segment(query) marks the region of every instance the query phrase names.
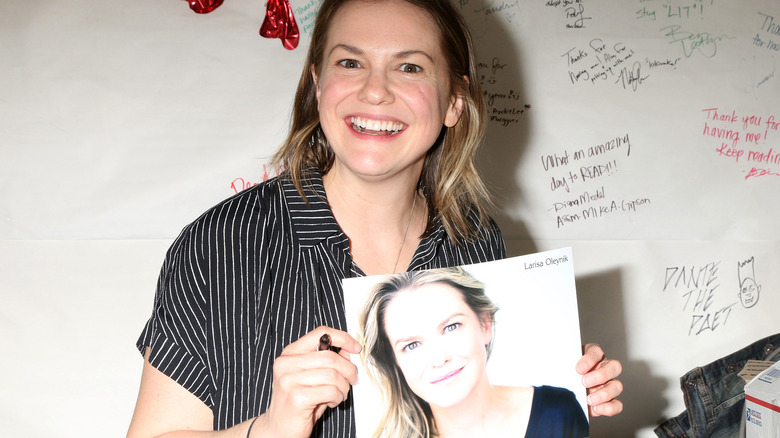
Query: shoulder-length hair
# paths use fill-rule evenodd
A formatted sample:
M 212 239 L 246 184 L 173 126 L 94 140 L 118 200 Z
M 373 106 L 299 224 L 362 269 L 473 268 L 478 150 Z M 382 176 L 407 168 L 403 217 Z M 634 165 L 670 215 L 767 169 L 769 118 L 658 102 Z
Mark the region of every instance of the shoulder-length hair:
M 495 327 L 495 315 L 499 308 L 485 294 L 484 285 L 460 267 L 418 271 L 411 271 L 393 275 L 373 288 L 359 315 L 358 340 L 363 347 L 360 354 L 361 360 L 370 377 L 381 389 L 387 407 L 373 436 L 378 437 L 429 438 L 436 435 L 436 427 L 429 404 L 414 393 L 408 385 L 396 361 L 394 351 L 386 332 L 384 316 L 388 306 L 397 294 L 416 289 L 422 286 L 437 283 L 450 285 L 460 293 L 464 301 L 481 321 L 490 321 L 491 327 Z M 490 344 L 486 346 L 488 357 L 491 349 Z
M 478 76 L 471 35 L 463 18 L 449 0 L 404 0 L 427 12 L 439 30 L 441 48 L 447 61 L 452 94 L 463 96 L 464 110 L 458 123 L 450 128 L 443 126 L 439 137 L 427 153 L 419 183 L 423 186 L 429 210 L 427 232 L 431 231 L 437 213 L 450 237 L 455 243 L 476 238 L 478 228 L 488 223 L 488 210 L 492 205 L 491 197 L 475 166 L 476 153 L 483 140 L 485 128 L 485 105 Z M 318 73 L 322 71 L 328 34 L 334 17 L 340 8 L 351 1 L 386 1 L 382 0 L 324 0 L 318 12 L 311 42 L 295 96 L 289 136 L 273 158 L 274 164 L 285 168 L 301 195 L 307 169 L 315 168 L 325 175 L 333 164 L 334 155 L 320 126 L 316 88 L 312 75 L 312 69 Z

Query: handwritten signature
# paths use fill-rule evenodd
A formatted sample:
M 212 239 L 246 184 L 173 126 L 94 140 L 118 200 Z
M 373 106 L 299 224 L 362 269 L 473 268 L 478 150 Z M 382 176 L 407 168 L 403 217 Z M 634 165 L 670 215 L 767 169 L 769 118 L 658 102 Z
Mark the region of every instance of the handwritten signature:
M 584 15 L 584 5 L 580 4 L 574 6 L 566 7 L 565 12 L 567 18 L 572 20 L 571 24 L 567 24 L 565 28 L 575 28 L 579 29 L 585 27 L 585 20 L 593 19 Z
M 517 14 L 510 11 L 519 9 L 520 5 L 519 0 L 509 1 L 482 0 L 481 5 L 472 10 L 476 13 L 483 13 L 486 15 L 490 15 L 499 13 L 503 13 L 507 21 L 512 23 Z M 459 4 L 462 8 L 467 5 L 468 1 L 460 0 Z
M 752 167 L 745 177 L 745 181 L 746 180 L 752 177 L 771 176 L 780 176 L 780 173 L 774 172 L 769 169 L 758 168 Z
M 629 87 L 634 91 L 636 91 L 639 85 L 643 83 L 649 76 L 641 76 L 641 66 L 640 62 L 634 62 L 634 63 L 631 69 L 627 68 L 623 68 L 619 74 L 618 79 L 615 83 L 622 83 L 623 88 L 625 89 Z
M 736 39 L 724 33 L 718 36 L 715 36 L 707 32 L 702 32 L 696 33 L 683 30 L 681 25 L 671 25 L 662 28 L 659 30 L 667 32 L 663 35 L 670 38 L 669 44 L 679 43 L 686 58 L 690 58 L 696 51 L 705 57 L 710 58 L 717 54 L 717 43 L 727 39 Z

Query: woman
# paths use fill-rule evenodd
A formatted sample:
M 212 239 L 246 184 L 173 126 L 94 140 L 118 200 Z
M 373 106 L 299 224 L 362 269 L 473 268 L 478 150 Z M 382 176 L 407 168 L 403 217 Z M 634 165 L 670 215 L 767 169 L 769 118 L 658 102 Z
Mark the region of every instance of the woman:
M 359 318 L 358 339 L 364 347 L 361 358 L 371 377 L 382 390 L 387 408 L 374 436 L 390 438 L 469 437 L 479 436 L 516 437 L 582 438 L 588 435 L 588 424 L 582 409 L 571 391 L 553 387 L 512 387 L 492 386 L 488 380 L 486 364 L 492 346 L 493 330 L 497 308 L 485 294 L 483 285 L 460 267 L 397 274 L 376 286 L 369 296 Z
M 191 430 L 220 431 L 213 436 L 352 436 L 354 431 L 350 385 L 356 381 L 356 370 L 347 357 L 359 352 L 359 344 L 345 332 L 341 280 L 346 277 L 469 264 L 503 258 L 506 254 L 500 232 L 485 211 L 487 195 L 473 165 L 474 153 L 484 134 L 483 105 L 469 37 L 461 18 L 448 0 L 403 1 L 325 0 L 321 6 L 295 99 L 290 134 L 276 157 L 288 173 L 239 194 L 210 209 L 182 231 L 169 250 L 158 283 L 154 311 L 137 344 L 145 358 L 139 395 L 128 435 L 147 436 L 171 432 L 171 436 L 198 436 Z M 606 361 L 600 348 L 590 345 L 578 365 L 591 394 L 594 413 L 612 415 L 620 410 L 619 361 Z M 329 334 L 339 353 L 314 351 L 323 332 Z

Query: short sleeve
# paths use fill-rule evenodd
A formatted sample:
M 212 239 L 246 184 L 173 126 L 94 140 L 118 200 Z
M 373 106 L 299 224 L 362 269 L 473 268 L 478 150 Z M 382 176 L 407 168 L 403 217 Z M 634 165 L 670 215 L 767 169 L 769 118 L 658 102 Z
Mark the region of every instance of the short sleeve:
M 184 229 L 174 242 L 168 251 L 158 280 L 152 315 L 146 324 L 137 342 L 138 349 L 143 354 L 147 345 L 150 349 L 149 363 L 201 399 L 208 407 L 214 406 L 211 394 L 213 386 L 211 377 L 207 366 L 206 340 L 206 295 L 204 291 L 204 275 L 201 268 L 205 265 L 199 254 L 196 236 L 199 228 L 194 224 Z

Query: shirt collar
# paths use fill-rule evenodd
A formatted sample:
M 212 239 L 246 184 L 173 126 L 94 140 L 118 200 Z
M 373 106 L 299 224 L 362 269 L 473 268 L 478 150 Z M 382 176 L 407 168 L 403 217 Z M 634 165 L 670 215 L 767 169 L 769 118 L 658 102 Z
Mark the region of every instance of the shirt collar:
M 288 206 L 293 230 L 296 238 L 302 247 L 313 247 L 323 240 L 332 236 L 336 236 L 347 239 L 334 218 L 328 203 L 321 175 L 317 170 L 304 173 L 304 178 L 302 182 L 305 199 L 300 194 L 290 178 L 282 178 L 281 183 Z
M 325 240 L 334 245 L 345 248 L 348 253 L 348 238 L 338 225 L 330 209 L 324 187 L 321 172 L 312 169 L 304 173 L 303 187 L 306 200 L 300 194 L 290 178 L 281 178 L 281 182 L 290 213 L 291 222 L 295 237 L 301 246 L 307 248 L 313 247 Z M 438 246 L 447 237 L 445 229 L 441 219 L 437 217 L 433 222 L 430 232 L 422 239 L 409 266 L 409 270 L 416 270 L 421 269 L 431 264 L 437 253 Z
M 430 268 L 439 251 L 439 247 L 447 237 L 443 224 L 440 218 L 436 217 L 433 222 L 429 233 L 423 237 L 412 259 L 408 268 L 410 271 Z

